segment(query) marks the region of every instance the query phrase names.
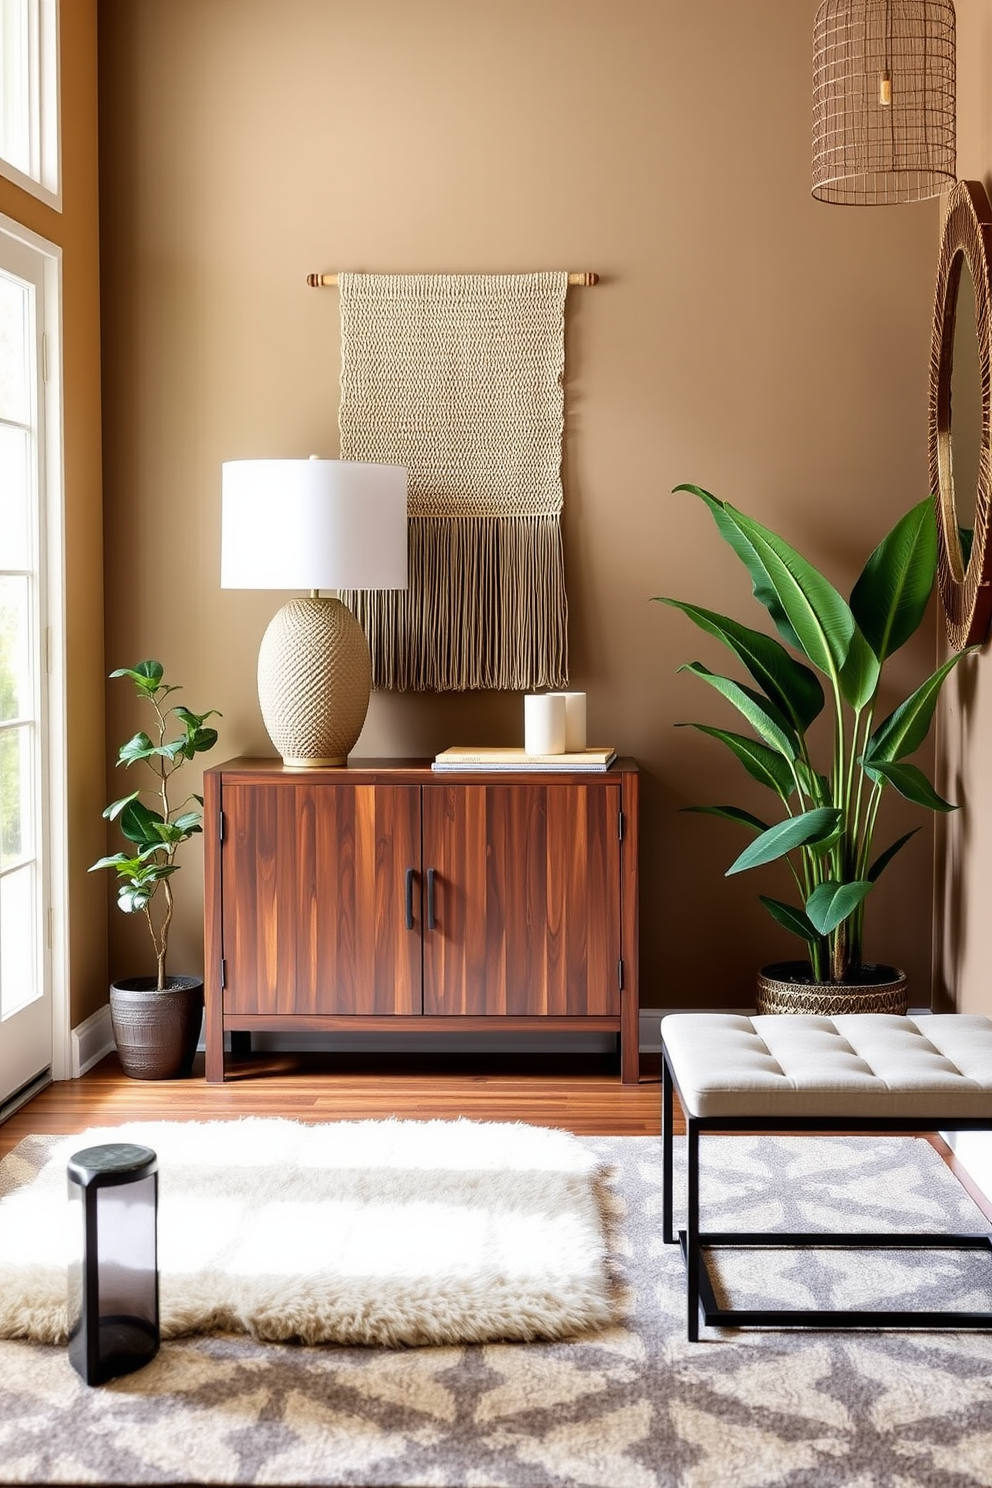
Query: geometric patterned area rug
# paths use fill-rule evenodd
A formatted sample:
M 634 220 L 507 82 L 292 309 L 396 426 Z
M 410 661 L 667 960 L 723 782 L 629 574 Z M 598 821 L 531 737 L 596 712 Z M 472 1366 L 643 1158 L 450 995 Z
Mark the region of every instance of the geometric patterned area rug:
M 360 1488 L 741 1488 L 963 1488 L 992 1482 L 992 1333 L 705 1330 L 701 1343 L 686 1342 L 684 1269 L 677 1248 L 662 1244 L 660 1138 L 581 1138 L 592 1157 L 607 1165 L 617 1312 L 611 1325 L 568 1340 L 397 1349 L 263 1344 L 242 1334 L 169 1340 L 146 1369 L 101 1388 L 86 1388 L 60 1348 L 23 1342 L 0 1342 L 0 1481 L 7 1483 L 248 1483 L 353 1485 Z M 928 1143 L 913 1137 L 714 1137 L 701 1143 L 706 1225 L 986 1230 L 989 1225 Z M 734 1284 L 810 1305 L 846 1305 L 859 1281 L 857 1257 L 815 1268 L 809 1258 L 769 1250 L 760 1259 L 773 1275 L 748 1274 Z M 959 1272 L 956 1254 L 891 1253 L 889 1287 L 904 1305 L 933 1305 L 935 1283 L 944 1301 L 987 1307 L 987 1279 Z

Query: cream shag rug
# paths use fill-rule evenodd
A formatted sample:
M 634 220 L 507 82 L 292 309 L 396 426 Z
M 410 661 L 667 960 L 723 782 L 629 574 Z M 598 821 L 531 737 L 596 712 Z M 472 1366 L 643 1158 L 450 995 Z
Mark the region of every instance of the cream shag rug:
M 360 1121 L 308 1125 L 278 1118 L 195 1123 L 135 1123 L 59 1138 L 28 1138 L 0 1164 L 0 1336 L 60 1344 L 66 1340 L 67 1160 L 74 1151 L 106 1142 L 132 1142 L 151 1147 L 159 1157 L 159 1257 L 162 1336 L 169 1337 L 205 1332 L 247 1333 L 262 1340 L 396 1346 L 561 1338 L 609 1323 L 611 1306 L 594 1155 L 569 1133 L 515 1124 L 450 1121 Z

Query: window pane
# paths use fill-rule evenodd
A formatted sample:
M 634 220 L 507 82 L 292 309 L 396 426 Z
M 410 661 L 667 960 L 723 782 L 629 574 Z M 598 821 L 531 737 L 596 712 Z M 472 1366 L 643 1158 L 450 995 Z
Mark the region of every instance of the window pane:
M 29 579 L 24 575 L 0 575 L 0 722 L 21 718 L 28 719 L 33 716 L 32 698 L 33 694 L 30 655 Z
M 27 424 L 30 414 L 29 347 L 29 287 L 7 275 L 0 274 L 0 418 Z
M 37 918 L 35 865 L 29 864 L 17 870 L 0 876 L 0 1020 L 6 1018 L 35 1000 L 42 994 L 36 968 L 36 934 Z
M 29 89 L 31 70 L 28 12 L 28 0 L 0 0 L 0 155 L 25 174 L 30 174 L 30 134 Z
M 32 761 L 30 752 L 33 731 L 29 725 L 0 730 L 0 871 L 35 855 L 32 837 Z
M 29 480 L 29 435 L 27 430 L 0 425 L 0 569 L 29 569 L 32 565 L 33 547 L 31 527 L 31 506 Z

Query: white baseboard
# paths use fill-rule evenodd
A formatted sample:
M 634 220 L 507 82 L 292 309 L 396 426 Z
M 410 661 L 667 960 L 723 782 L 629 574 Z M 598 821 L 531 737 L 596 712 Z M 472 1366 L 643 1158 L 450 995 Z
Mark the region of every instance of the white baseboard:
M 71 1078 L 78 1078 L 92 1067 L 115 1048 L 108 1002 L 71 1031 Z

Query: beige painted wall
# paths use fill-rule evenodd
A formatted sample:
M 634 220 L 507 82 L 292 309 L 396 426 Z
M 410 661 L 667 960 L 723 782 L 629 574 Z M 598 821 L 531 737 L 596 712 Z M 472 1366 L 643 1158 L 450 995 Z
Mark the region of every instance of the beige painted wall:
M 62 248 L 63 297 L 65 530 L 66 544 L 66 687 L 68 718 L 68 822 L 70 1003 L 72 1024 L 77 1024 L 107 1000 L 107 939 L 105 883 L 85 870 L 104 849 L 105 782 L 102 498 L 101 477 L 100 346 L 97 145 L 97 0 L 73 0 L 61 6 L 61 39 L 63 204 L 61 213 L 0 178 L 0 211 Z
M 987 644 L 976 657 L 961 664 L 942 700 L 938 720 L 938 763 L 944 789 L 964 808 L 944 824 L 938 836 L 935 894 L 935 1005 L 970 1012 L 992 1013 L 992 998 L 983 928 L 988 924 L 989 887 L 992 882 L 992 778 L 988 769 L 992 736 L 992 677 Z M 986 0 L 957 0 L 958 62 L 958 177 L 981 182 L 992 191 L 992 14 Z
M 756 893 L 786 891 L 776 872 L 726 882 L 721 875 L 741 843 L 729 825 L 678 814 L 699 800 L 763 806 L 716 744 L 672 725 L 685 717 L 734 722 L 678 665 L 694 657 L 723 670 L 725 654 L 650 596 L 673 593 L 762 624 L 742 570 L 721 549 L 706 511 L 671 487 L 695 480 L 778 528 L 848 590 L 870 548 L 927 489 L 925 397 L 938 204 L 845 212 L 809 198 L 811 0 L 362 0 L 100 0 L 100 66 L 108 668 L 157 654 L 194 709 L 224 712 L 217 758 L 270 750 L 253 686 L 258 641 L 281 596 L 219 590 L 219 467 L 226 458 L 337 453 L 338 331 L 336 292 L 305 288 L 310 270 L 598 270 L 602 284 L 569 297 L 565 525 L 573 686 L 588 691 L 591 736 L 636 757 L 643 767 L 642 1002 L 647 1006 L 749 1003 L 757 964 L 800 950 L 758 906 Z M 358 753 L 425 756 L 451 743 L 519 743 L 523 711 L 519 695 L 376 695 Z M 929 821 L 879 889 L 867 951 L 908 968 L 916 1001 L 929 1001 L 932 838 Z M 188 854 L 172 969 L 201 966 L 201 868 L 197 851 Z M 111 970 L 124 975 L 147 965 L 141 929 L 111 913 Z M 933 664 L 933 628 L 898 659 L 892 685 L 908 692 Z M 115 743 L 141 721 L 122 683 L 109 684 L 110 740 Z

